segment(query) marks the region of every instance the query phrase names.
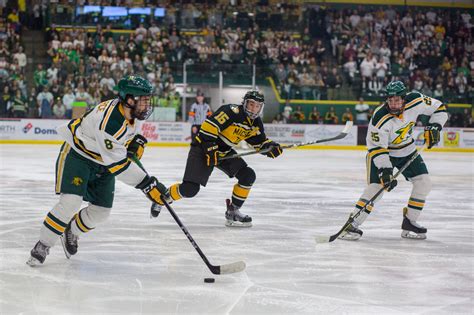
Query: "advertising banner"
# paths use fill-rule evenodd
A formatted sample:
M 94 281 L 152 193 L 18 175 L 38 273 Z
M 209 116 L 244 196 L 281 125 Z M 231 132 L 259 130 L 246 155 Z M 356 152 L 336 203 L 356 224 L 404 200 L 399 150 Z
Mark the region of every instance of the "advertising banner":
M 4 119 L 0 121 L 0 140 L 60 141 L 61 140 L 56 131 L 57 126 L 68 123 L 68 120 L 41 119 Z M 290 144 L 313 141 L 334 136 L 341 132 L 343 125 L 315 125 L 293 124 L 265 124 L 264 128 L 268 138 L 280 143 Z M 139 132 L 147 138 L 150 143 L 182 144 L 191 143 L 191 126 L 189 123 L 177 122 L 142 122 L 138 124 Z M 441 133 L 441 138 L 438 148 L 474 148 L 474 129 L 460 128 L 444 128 Z M 357 145 L 357 136 L 358 130 L 357 126 L 353 126 L 351 132 L 343 139 L 331 142 L 320 144 L 323 145 L 342 145 L 346 146 Z M 424 131 L 423 127 L 414 127 L 413 134 L 417 146 L 423 145 L 424 139 Z
M 266 135 L 271 139 L 277 142 L 289 144 L 314 141 L 320 139 L 327 138 L 335 136 L 341 132 L 344 126 L 340 125 L 314 125 L 292 124 L 266 124 L 264 125 Z M 343 139 L 332 142 L 323 143 L 320 145 L 357 145 L 357 127 L 353 125 L 351 132 Z

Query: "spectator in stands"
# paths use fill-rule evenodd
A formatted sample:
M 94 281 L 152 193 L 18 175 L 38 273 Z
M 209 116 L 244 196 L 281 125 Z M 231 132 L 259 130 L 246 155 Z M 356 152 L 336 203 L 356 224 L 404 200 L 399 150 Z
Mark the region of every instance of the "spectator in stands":
M 31 118 L 39 118 L 39 109 L 38 102 L 36 96 L 37 96 L 36 89 L 35 87 L 32 87 L 30 92 L 27 97 L 28 110 L 28 117 Z
M 297 106 L 296 110 L 293 113 L 293 118 L 295 123 L 304 123 L 305 119 L 305 115 L 303 111 L 301 106 Z
M 9 72 L 10 66 L 5 57 L 6 56 L 0 56 L 0 80 L 7 80 L 9 77 Z
M 272 124 L 284 124 L 285 122 L 281 114 L 277 114 L 272 121 Z
M 380 84 L 384 86 L 387 70 L 388 72 L 388 67 L 383 58 L 381 57 L 379 57 L 377 62 L 375 66 L 375 71 L 376 79 Z
M 371 52 L 369 52 L 360 65 L 360 71 L 362 78 L 362 89 L 366 89 L 368 85 L 368 83 L 372 78 L 375 68 L 376 64 Z
M 325 81 L 325 82 L 327 89 L 327 96 L 328 100 L 332 100 L 337 99 L 339 98 L 339 94 L 340 88 L 342 84 L 342 79 L 338 73 L 337 68 L 333 68 L 330 73 L 327 77 Z
M 93 104 L 92 97 L 85 89 L 83 84 L 79 84 L 76 92 L 75 95 L 74 103 L 82 102 L 86 103 L 86 105 L 87 107 Z
M 322 124 L 323 121 L 322 120 L 321 115 L 317 107 L 318 106 L 314 106 L 312 110 L 309 115 L 309 122 L 313 124 Z
M 12 96 L 11 94 L 9 85 L 5 85 L 3 88 L 2 94 L 0 96 L 0 117 L 7 117 L 11 116 L 9 111 L 11 106 Z
M 348 85 L 352 85 L 355 79 L 355 77 L 357 70 L 357 64 L 354 60 L 354 58 L 353 56 L 349 56 L 348 61 L 344 64 L 343 68 L 346 75 L 346 81 L 350 84 Z
M 51 118 L 52 116 L 52 108 L 54 104 L 54 99 L 53 95 L 49 90 L 49 89 L 48 85 L 44 86 L 42 91 L 38 94 L 37 99 L 38 106 L 40 110 L 39 109 L 39 114 L 41 118 Z
M 34 73 L 34 79 L 36 86 L 36 87 L 40 87 L 44 86 L 48 84 L 47 75 L 46 71 L 43 69 L 43 65 L 38 63 L 37 68 Z
M 20 68 L 21 73 L 23 73 L 25 72 L 25 68 L 27 64 L 27 59 L 26 55 L 23 51 L 23 47 L 21 46 L 19 46 L 17 52 L 13 55 L 13 59 L 17 61 Z
M 76 97 L 69 86 L 65 86 L 64 89 L 64 94 L 62 98 L 62 104 L 64 104 L 65 110 L 65 118 L 70 119 L 72 118 L 72 106 L 74 102 Z
M 303 70 L 301 74 L 299 74 L 300 89 L 301 93 L 303 99 L 309 99 L 313 97 L 313 91 L 315 83 L 314 78 L 308 73 L 307 68 L 303 68 Z
M 21 90 L 17 89 L 13 98 L 11 102 L 12 112 L 14 118 L 26 118 L 27 116 L 27 112 L 28 108 L 27 103 L 23 96 L 22 97 Z
M 53 107 L 53 112 L 54 118 L 59 119 L 64 119 L 66 114 L 66 108 L 61 99 L 57 99 Z
M 338 120 L 339 120 L 337 115 L 333 106 L 331 106 L 328 111 L 327 111 L 325 115 L 324 122 L 326 124 L 338 124 Z
M 289 100 L 287 100 L 285 105 L 284 108 L 282 115 L 285 122 L 286 123 L 291 123 L 292 119 L 292 112 L 293 110 L 290 104 Z
M 345 110 L 345 111 L 342 116 L 342 123 L 346 123 L 348 121 L 353 121 L 354 119 L 353 120 L 353 115 L 349 107 L 348 106 Z
M 465 95 L 467 91 L 467 79 L 465 76 L 464 72 L 460 71 L 457 75 L 455 79 L 455 81 L 457 92 L 458 93 L 457 97 L 459 101 L 465 101 Z
M 369 113 L 370 109 L 369 105 L 365 103 L 363 98 L 361 97 L 355 107 L 356 115 L 356 124 L 359 125 L 367 125 L 369 121 Z

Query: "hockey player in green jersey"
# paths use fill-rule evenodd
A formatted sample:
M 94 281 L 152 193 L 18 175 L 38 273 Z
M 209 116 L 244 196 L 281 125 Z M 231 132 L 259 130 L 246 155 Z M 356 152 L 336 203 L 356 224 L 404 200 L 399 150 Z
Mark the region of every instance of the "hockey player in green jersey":
M 366 206 L 367 202 L 379 191 L 382 185 L 389 192 L 397 186 L 397 180 L 393 179 L 393 169 L 402 167 L 416 152 L 415 142 L 413 138 L 413 129 L 419 115 L 426 115 L 430 117 L 424 133 L 427 148 L 430 149 L 440 141 L 440 132 L 448 118 L 445 105 L 440 101 L 417 92 L 407 93 L 405 85 L 400 81 L 389 82 L 386 88 L 387 101 L 376 109 L 369 123 L 368 133 L 366 138 L 368 151 L 367 158 L 367 175 L 368 185 L 355 206 L 355 213 L 367 206 L 365 210 L 361 213 L 339 238 L 349 240 L 358 240 L 363 234 L 359 228 L 373 209 L 375 203 L 380 200 L 382 194 L 372 203 Z M 419 225 L 417 221 L 425 204 L 426 198 L 431 189 L 431 183 L 426 166 L 421 156 L 418 156 L 402 174 L 406 179 L 412 183 L 412 190 L 406 206 L 403 210 L 402 231 L 401 236 L 405 238 L 422 239 L 426 238 L 427 229 Z
M 182 198 L 193 198 L 199 191 L 201 186 L 206 186 L 208 180 L 214 169 L 219 169 L 231 178 L 235 177 L 237 181 L 233 188 L 232 197 L 226 200 L 227 210 L 225 214 L 226 220 L 226 226 L 233 227 L 233 226 L 248 227 L 252 226 L 252 218 L 239 210 L 247 198 L 256 177 L 255 173 L 242 158 L 237 158 L 220 161 L 221 157 L 235 154 L 234 147 L 244 140 L 258 150 L 271 149 L 265 155 L 271 158 L 275 158 L 283 153 L 279 144 L 270 140 L 266 137 L 260 115 L 263 111 L 264 103 L 264 96 L 259 91 L 251 90 L 245 94 L 242 104 L 229 104 L 221 106 L 215 113 L 204 121 L 197 136 L 193 140 L 188 156 L 182 183 L 172 185 L 169 189 L 172 200 L 178 200 Z M 158 216 L 162 204 L 152 204 L 151 215 L 154 217 Z
M 128 76 L 120 80 L 116 88 L 120 97 L 99 104 L 78 119 L 74 119 L 65 125 L 58 127 L 58 133 L 65 141 L 61 148 L 56 164 L 56 193 L 60 195 L 59 201 L 46 216 L 41 227 L 39 240 L 31 251 L 31 256 L 27 263 L 31 266 L 42 265 L 51 247 L 61 238 L 65 253 L 68 259 L 77 252 L 79 236 L 88 232 L 107 219 L 110 213 L 114 197 L 115 177 L 140 190 L 152 201 L 157 202 L 167 190 L 155 177 L 149 176 L 135 163 L 131 160 L 132 155 L 141 158 L 147 140 L 137 133 L 137 120 L 144 120 L 149 117 L 153 109 L 150 102 L 153 90 L 149 81 L 137 76 Z M 83 200 L 89 205 L 79 211 Z

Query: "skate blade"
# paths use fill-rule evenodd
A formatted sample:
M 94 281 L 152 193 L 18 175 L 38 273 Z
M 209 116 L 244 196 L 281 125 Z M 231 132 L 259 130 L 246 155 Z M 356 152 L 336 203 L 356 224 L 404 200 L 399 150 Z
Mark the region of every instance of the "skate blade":
M 66 247 L 66 239 L 63 233 L 60 237 L 62 246 L 66 257 L 68 259 L 70 259 L 71 255 L 67 250 Z
M 338 237 L 338 239 L 351 241 L 355 241 L 361 238 L 361 235 L 352 233 L 346 233 Z
M 426 233 L 422 233 L 418 234 L 411 231 L 403 230 L 401 233 L 401 237 L 403 238 L 410 239 L 414 239 L 423 240 L 427 238 L 426 235 Z
M 26 264 L 30 266 L 31 267 L 33 267 L 38 266 L 43 264 L 37 259 L 31 256 L 30 257 L 26 262 Z
M 247 228 L 252 226 L 252 222 L 243 222 L 228 220 L 227 219 L 225 225 L 228 227 L 234 227 L 243 228 Z

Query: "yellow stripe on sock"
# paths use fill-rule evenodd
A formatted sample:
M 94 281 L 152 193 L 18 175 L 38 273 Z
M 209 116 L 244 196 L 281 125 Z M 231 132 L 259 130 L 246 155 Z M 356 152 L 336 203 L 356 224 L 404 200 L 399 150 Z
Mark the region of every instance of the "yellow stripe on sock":
M 62 177 L 64 169 L 64 162 L 70 150 L 70 145 L 67 143 L 65 143 L 62 151 L 60 154 L 59 160 L 57 173 L 56 176 L 57 180 L 55 189 L 56 193 L 60 193 Z
M 75 217 L 75 221 L 78 227 L 82 232 L 87 233 L 89 230 L 83 223 L 80 218 L 79 214 L 76 214 Z
M 249 194 L 250 190 L 251 189 L 244 188 L 239 185 L 240 184 L 235 184 L 233 190 L 233 194 L 237 196 L 238 197 L 243 198 L 247 198 Z
M 52 220 L 51 218 L 47 217 L 46 216 L 45 221 L 48 225 L 56 230 L 61 233 L 63 233 L 65 229 L 66 228 L 62 227 Z
M 408 203 L 409 206 L 422 207 L 424 207 L 424 203 L 420 202 L 416 202 L 416 201 L 409 200 Z

